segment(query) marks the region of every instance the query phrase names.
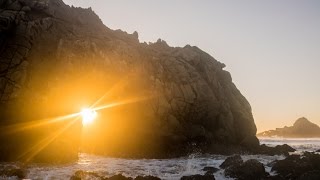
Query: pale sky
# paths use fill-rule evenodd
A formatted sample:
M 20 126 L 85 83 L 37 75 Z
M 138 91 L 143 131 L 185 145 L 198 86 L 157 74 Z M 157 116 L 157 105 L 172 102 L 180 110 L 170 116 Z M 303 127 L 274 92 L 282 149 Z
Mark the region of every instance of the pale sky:
M 234 83 L 251 104 L 256 124 L 259 132 L 266 130 L 293 124 L 295 120 L 302 116 L 306 117 L 311 121 L 320 125 L 320 0 L 271 0 L 265 1 L 257 0 L 141 0 L 64 0 L 66 4 L 83 7 L 91 7 L 99 16 L 105 25 L 112 29 L 121 29 L 130 33 L 138 31 L 140 42 L 153 42 L 160 38 L 164 40 L 171 46 L 183 46 L 189 44 L 200 48 L 227 65 L 226 69 L 231 73 Z

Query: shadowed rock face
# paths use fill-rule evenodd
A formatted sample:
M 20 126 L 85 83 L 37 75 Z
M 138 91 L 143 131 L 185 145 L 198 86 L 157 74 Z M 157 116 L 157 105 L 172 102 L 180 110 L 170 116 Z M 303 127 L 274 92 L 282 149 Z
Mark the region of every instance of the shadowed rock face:
M 70 7 L 66 5 L 60 0 L 1 0 L 0 5 L 0 38 L 0 82 L 1 122 L 2 126 L 76 112 L 84 105 L 88 105 L 93 103 L 108 91 L 102 103 L 115 102 L 130 98 L 139 99 L 139 102 L 111 109 L 101 115 L 100 119 L 89 137 L 85 137 L 83 148 L 94 152 L 118 156 L 151 157 L 167 156 L 171 154 L 181 155 L 190 151 L 189 145 L 196 144 L 202 150 L 215 152 L 209 147 L 213 144 L 240 145 L 252 138 L 254 145 L 258 143 L 254 138 L 256 131 L 250 105 L 233 83 L 230 73 L 224 70 L 225 65 L 219 62 L 209 55 L 196 47 L 188 45 L 182 48 L 169 46 L 162 40 L 148 44 L 139 42 L 137 33 L 129 34 L 120 30 L 109 30 L 92 10 Z M 68 144 L 65 138 L 80 133 L 79 122 L 68 135 L 61 135 L 64 142 Z M 48 129 L 53 130 L 51 125 L 45 128 L 37 127 L 40 134 L 47 135 Z M 38 137 L 24 143 L 27 148 L 38 141 Z M 80 138 L 76 135 L 68 140 Z M 12 144 L 9 148 L 14 148 L 16 144 Z M 4 138 L 12 136 L 4 135 Z
M 320 137 L 320 127 L 317 125 L 311 122 L 307 119 L 303 117 L 298 119 L 297 119 L 293 125 L 293 126 L 281 128 L 277 128 L 276 130 L 271 130 L 267 131 L 257 134 L 258 136 L 265 137 L 270 137 L 274 136 L 285 137 L 305 138 Z

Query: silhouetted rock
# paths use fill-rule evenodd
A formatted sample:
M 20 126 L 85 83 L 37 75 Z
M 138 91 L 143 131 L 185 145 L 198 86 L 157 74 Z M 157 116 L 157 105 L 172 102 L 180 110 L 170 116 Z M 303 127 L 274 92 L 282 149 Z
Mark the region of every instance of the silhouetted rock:
M 112 177 L 107 178 L 107 180 L 134 180 L 130 177 L 126 177 L 121 174 L 117 174 L 119 175 L 110 176 Z
M 303 174 L 297 179 L 299 180 L 319 180 L 320 178 L 320 171 L 318 170 L 314 170 L 316 171 L 310 171 Z
M 241 180 L 245 180 L 249 179 L 254 180 L 259 180 L 265 177 L 267 177 L 268 174 L 265 171 L 264 165 L 258 161 L 254 159 L 251 159 L 243 163 L 234 163 L 233 165 L 229 166 L 225 169 L 225 176 L 235 178 Z
M 114 175 L 108 178 L 100 175 L 99 174 L 95 172 L 91 172 L 80 170 L 79 170 L 75 172 L 70 179 L 71 180 L 77 180 L 90 179 L 107 180 L 132 180 L 134 178 L 124 176 L 121 174 Z M 138 176 L 133 180 L 155 180 L 160 180 L 160 178 L 152 176 Z
M 219 171 L 219 169 L 215 167 L 204 167 L 202 170 L 206 172 L 205 174 L 207 175 L 211 175 L 218 171 Z
M 215 180 L 215 177 L 212 175 L 192 175 L 190 176 L 184 176 L 180 179 L 183 180 Z
M 121 102 L 126 105 L 109 108 L 107 113 L 101 113 L 95 125 L 95 131 L 88 136 L 84 135 L 82 150 L 107 155 L 129 157 L 161 157 L 180 156 L 193 152 L 195 147 L 200 151 L 216 152 L 218 150 L 209 147 L 213 144 L 224 144 L 234 146 L 257 146 L 256 128 L 249 103 L 236 87 L 232 80 L 230 73 L 223 69 L 225 65 L 197 47 L 188 45 L 184 47 L 171 47 L 163 40 L 148 44 L 139 42 L 137 33 L 130 34 L 119 30 L 109 30 L 91 9 L 86 9 L 70 7 L 64 4 L 62 0 L 12 0 L 2 1 L 0 16 L 0 56 L 1 60 L 0 69 L 0 125 L 5 129 L 12 124 L 33 122 L 37 120 L 78 112 L 82 106 L 94 104 L 100 97 L 104 97 L 97 105 L 103 105 L 113 102 Z M 32 150 L 24 156 L 27 159 L 36 159 L 47 162 L 64 162 L 76 159 L 81 129 L 81 122 L 77 121 L 71 126 L 69 121 L 54 121 L 30 128 L 23 132 L 17 132 L 13 135 L 4 133 L 0 138 L 0 160 L 12 160 L 28 148 Z M 65 129 L 62 133 L 42 145 L 38 152 L 33 146 L 60 129 Z
M 286 179 L 278 175 L 274 175 L 276 176 L 268 176 L 260 179 L 263 180 L 286 180 Z
M 0 165 L 0 180 L 1 178 L 6 179 L 13 179 L 13 177 L 16 177 L 20 179 L 26 178 L 25 177 L 26 174 L 24 170 L 18 167 L 7 165 Z
M 230 177 L 238 179 L 244 179 L 242 180 L 249 179 L 261 179 L 267 177 L 268 174 L 265 171 L 264 165 L 258 161 L 253 159 L 247 160 L 249 161 L 243 162 L 243 161 L 240 155 L 236 155 L 229 157 L 219 166 L 224 169 L 225 169 L 225 176 Z
M 138 176 L 133 180 L 162 180 L 160 178 L 152 176 Z
M 272 168 L 272 171 L 274 171 L 278 173 L 281 177 L 288 179 L 296 179 L 303 176 L 304 175 L 305 177 L 313 175 L 312 171 L 320 171 L 320 155 L 318 154 L 310 153 L 306 152 L 302 155 L 291 155 L 287 157 L 287 158 L 283 160 L 279 160 L 275 162 Z
M 243 161 L 240 155 L 236 155 L 229 157 L 219 166 L 223 169 L 225 169 L 231 166 L 240 166 L 243 162 Z
M 311 122 L 307 119 L 303 117 L 296 120 L 296 121 L 293 125 L 293 126 L 281 128 L 277 128 L 276 130 L 271 130 L 267 131 L 257 134 L 257 136 L 264 137 L 272 137 L 276 136 L 281 137 L 287 137 L 305 138 L 320 137 L 320 127 L 317 125 Z
M 259 148 L 259 141 L 257 137 L 253 135 L 254 136 L 249 136 L 244 139 L 243 140 L 241 143 L 241 145 L 249 149 L 249 150 L 253 150 L 257 148 Z
M 256 153 L 270 155 L 284 155 L 288 156 L 289 154 L 289 152 L 295 152 L 296 150 L 290 146 L 286 144 L 280 145 L 274 146 L 276 147 L 271 147 L 267 146 L 264 144 L 263 144 L 259 146 L 260 147 L 256 149 Z

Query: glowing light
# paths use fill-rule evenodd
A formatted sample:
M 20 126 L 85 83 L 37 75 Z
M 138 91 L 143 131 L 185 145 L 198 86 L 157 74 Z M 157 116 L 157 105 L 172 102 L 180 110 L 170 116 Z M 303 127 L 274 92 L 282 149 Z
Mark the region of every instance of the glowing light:
M 83 126 L 89 125 L 89 124 L 93 123 L 93 122 L 97 115 L 96 111 L 92 109 L 87 108 L 83 108 L 85 109 L 82 109 L 81 114 L 82 118 L 82 122 Z

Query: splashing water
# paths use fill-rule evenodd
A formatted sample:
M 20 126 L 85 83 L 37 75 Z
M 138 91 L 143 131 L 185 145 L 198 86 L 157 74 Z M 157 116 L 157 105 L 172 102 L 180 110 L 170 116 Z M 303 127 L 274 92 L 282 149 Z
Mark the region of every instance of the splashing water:
M 147 175 L 156 176 L 162 179 L 175 180 L 180 179 L 182 176 L 198 174 L 206 174 L 203 170 L 204 167 L 214 167 L 218 168 L 227 157 L 228 156 L 216 155 L 194 154 L 188 156 L 179 158 L 167 159 L 133 159 L 113 158 L 87 154 L 83 153 L 79 153 L 79 161 L 75 163 L 63 165 L 50 165 L 32 164 L 27 167 L 27 177 L 31 179 L 44 179 L 48 180 L 55 179 L 68 179 L 78 170 L 94 172 L 102 176 L 111 176 L 120 173 L 128 177 L 135 177 L 139 175 Z M 299 151 L 313 151 L 320 148 L 320 139 L 272 139 L 261 139 L 261 144 L 265 144 L 272 146 L 288 143 Z M 275 160 L 285 159 L 284 156 L 251 155 L 241 155 L 242 159 L 245 161 L 251 159 L 255 159 L 264 164 L 267 172 L 270 173 L 271 169 L 267 164 Z M 224 176 L 224 170 L 219 170 L 214 175 L 217 180 L 227 179 L 231 179 Z

